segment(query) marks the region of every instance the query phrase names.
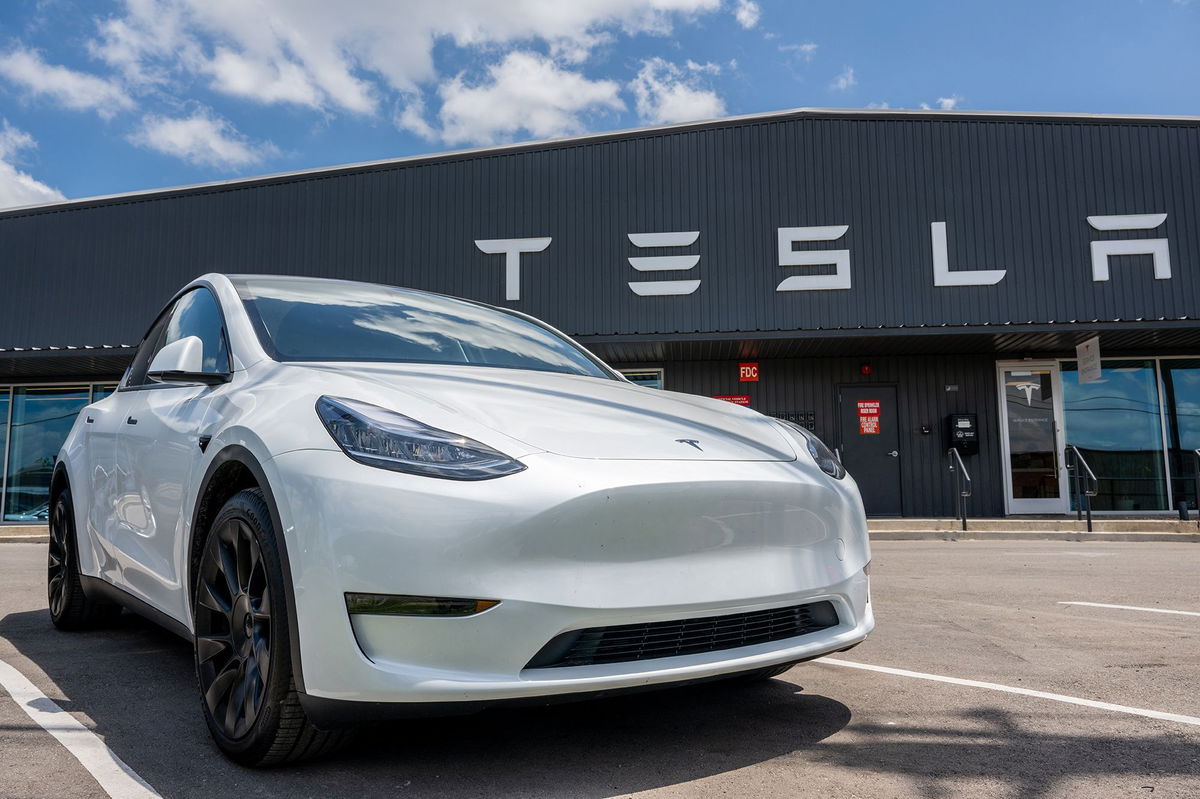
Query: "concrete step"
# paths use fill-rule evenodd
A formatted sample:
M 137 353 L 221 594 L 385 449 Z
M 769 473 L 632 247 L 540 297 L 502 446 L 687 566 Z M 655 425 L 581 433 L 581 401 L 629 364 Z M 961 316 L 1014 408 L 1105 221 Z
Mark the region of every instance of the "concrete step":
M 870 531 L 870 540 L 876 541 L 1033 541 L 1128 542 L 1171 542 L 1200 543 L 1200 533 L 1194 529 L 1190 532 L 1150 532 L 1122 531 L 1094 532 L 1061 530 L 1015 530 L 985 531 L 969 529 L 965 532 L 958 528 L 951 530 L 942 529 Z
M 0 525 L 0 543 L 40 543 L 49 541 L 48 529 L 47 525 Z
M 968 528 L 975 532 L 1087 532 L 1087 522 L 1071 519 L 1030 519 L 1018 517 L 968 519 Z M 1126 532 L 1179 534 L 1200 533 L 1200 524 L 1196 521 L 1184 522 L 1174 518 L 1108 518 L 1093 518 L 1093 532 Z M 868 519 L 868 529 L 872 532 L 961 531 L 961 521 L 957 519 Z
M 1149 542 L 1168 541 L 1200 543 L 1200 526 L 1195 522 L 1182 522 L 1172 519 L 1113 519 L 1094 521 L 1092 533 L 1086 532 L 1086 522 L 1060 519 L 1008 519 L 968 519 L 968 531 L 961 531 L 961 522 L 956 519 L 868 519 L 868 529 L 872 540 L 997 540 L 1140 541 Z M 2 525 L 0 529 L 0 543 L 44 543 L 49 540 L 47 527 L 43 525 Z

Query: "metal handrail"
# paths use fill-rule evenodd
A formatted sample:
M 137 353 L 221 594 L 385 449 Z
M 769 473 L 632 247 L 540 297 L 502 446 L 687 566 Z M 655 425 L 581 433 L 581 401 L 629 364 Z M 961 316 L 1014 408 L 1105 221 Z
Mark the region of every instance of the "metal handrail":
M 957 516 L 961 520 L 963 532 L 967 530 L 967 504 L 966 499 L 971 496 L 973 490 L 971 477 L 959 452 L 956 448 L 950 447 L 946 453 L 949 460 L 949 471 L 957 474 L 956 504 Z
M 1091 498 L 1099 493 L 1099 481 L 1079 449 L 1074 445 L 1067 445 L 1064 451 L 1064 459 L 1067 468 L 1072 477 L 1077 508 L 1077 520 L 1081 520 L 1086 512 L 1087 532 L 1093 532 L 1092 517 Z

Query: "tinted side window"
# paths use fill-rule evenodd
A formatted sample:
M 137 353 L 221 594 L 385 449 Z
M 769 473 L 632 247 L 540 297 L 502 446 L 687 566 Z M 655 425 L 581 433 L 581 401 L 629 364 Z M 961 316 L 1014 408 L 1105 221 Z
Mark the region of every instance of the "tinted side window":
M 140 346 L 123 385 L 129 387 L 142 385 L 148 382 L 146 376 L 150 362 L 153 356 L 160 348 L 164 330 L 169 319 L 170 311 L 162 315 L 147 334 L 145 339 Z
M 198 288 L 182 296 L 153 329 L 135 358 L 127 385 L 142 385 L 149 382 L 146 373 L 154 357 L 164 346 L 185 337 L 192 336 L 198 337 L 203 343 L 203 371 L 207 373 L 227 372 L 230 366 L 227 342 L 221 314 L 216 300 L 207 289 Z

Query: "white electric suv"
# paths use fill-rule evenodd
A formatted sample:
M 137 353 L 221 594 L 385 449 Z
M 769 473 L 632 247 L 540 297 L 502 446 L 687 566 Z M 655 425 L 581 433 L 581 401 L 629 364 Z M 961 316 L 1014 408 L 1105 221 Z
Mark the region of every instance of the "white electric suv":
M 510 701 L 541 702 L 736 676 L 769 677 L 798 662 L 857 645 L 874 626 L 868 588 L 869 547 L 860 495 L 836 458 L 811 432 L 722 401 L 635 386 L 560 333 L 521 313 L 424 292 L 325 279 L 209 274 L 180 290 L 152 325 L 116 392 L 82 410 L 57 460 L 50 495 L 49 603 L 54 625 L 77 630 L 129 607 L 193 641 L 203 716 L 219 748 L 239 763 L 267 766 L 328 751 L 356 721 L 468 710 Z

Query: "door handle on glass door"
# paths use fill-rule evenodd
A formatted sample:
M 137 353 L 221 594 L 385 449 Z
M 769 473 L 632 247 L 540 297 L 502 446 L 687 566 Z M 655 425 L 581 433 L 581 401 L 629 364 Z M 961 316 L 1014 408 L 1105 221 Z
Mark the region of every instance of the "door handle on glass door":
M 886 454 L 892 457 L 898 457 L 899 454 L 897 450 L 894 450 Z

